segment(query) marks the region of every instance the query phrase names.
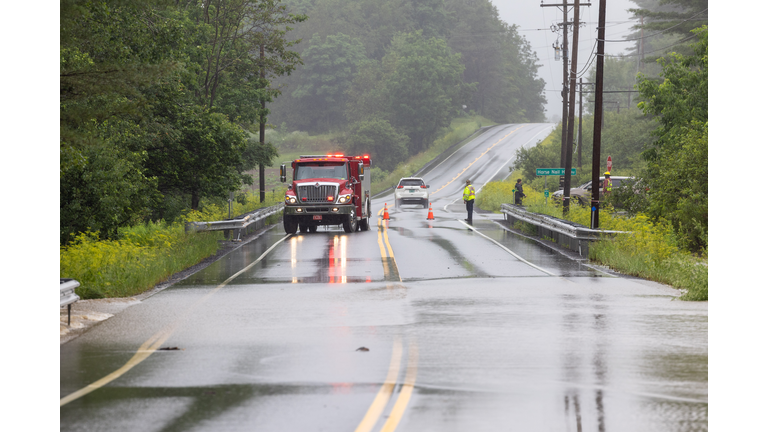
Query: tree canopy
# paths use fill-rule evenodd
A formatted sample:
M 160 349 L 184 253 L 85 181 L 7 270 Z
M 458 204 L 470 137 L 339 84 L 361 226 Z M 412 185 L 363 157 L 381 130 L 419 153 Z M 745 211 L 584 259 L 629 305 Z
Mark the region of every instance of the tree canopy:
M 68 242 L 75 233 L 91 230 L 106 238 L 115 238 L 119 227 L 164 216 L 164 202 L 184 197 L 194 210 L 202 197 L 217 196 L 239 188 L 248 177 L 241 174 L 255 163 L 270 165 L 276 151 L 255 151 L 248 144 L 246 131 L 268 112 L 260 106 L 280 93 L 270 82 L 276 77 L 288 74 L 299 64 L 299 56 L 289 49 L 294 43 L 286 38 L 290 25 L 307 17 L 288 13 L 278 0 L 267 0 L 256 3 L 239 0 L 169 2 L 65 0 L 61 2 L 60 49 L 60 187 L 61 243 Z
M 305 63 L 294 75 L 280 80 L 293 97 L 277 100 L 273 107 L 273 119 L 291 128 L 317 133 L 333 130 L 349 131 L 355 123 L 367 119 L 383 119 L 409 137 L 409 155 L 421 151 L 436 131 L 446 124 L 444 116 L 454 117 L 473 112 L 499 122 L 544 121 L 544 81 L 537 76 L 539 65 L 530 44 L 517 33 L 517 29 L 500 20 L 497 10 L 489 0 L 467 2 L 463 0 L 432 0 L 415 2 L 404 0 L 288 0 L 289 9 L 308 14 L 311 18 L 295 28 L 305 41 L 298 48 Z M 320 100 L 310 98 L 308 91 L 318 90 L 317 81 L 323 77 L 331 82 L 348 75 L 344 60 L 337 66 L 328 64 L 319 75 L 317 63 L 312 60 L 321 44 L 328 45 L 338 33 L 346 36 L 348 44 L 363 47 L 364 58 L 358 59 L 344 97 L 326 98 L 327 104 L 319 105 Z M 421 102 L 416 101 L 416 94 L 429 97 Z M 333 114 L 333 122 L 326 118 L 329 113 Z M 438 103 L 435 107 L 427 107 L 430 102 Z M 335 115 L 340 108 L 344 116 Z M 348 53 L 340 56 L 348 60 Z
M 654 117 L 660 126 L 653 133 L 657 138 L 643 154 L 648 163 L 644 179 L 648 186 L 648 211 L 652 216 L 669 220 L 687 248 L 695 250 L 705 247 L 708 228 L 708 171 L 707 167 L 708 123 L 708 27 L 704 26 L 692 31 L 698 40 L 690 46 L 694 54 L 688 56 L 672 53 L 658 61 L 662 68 L 662 81 L 643 77 L 638 86 L 643 100 L 639 105 L 643 112 Z

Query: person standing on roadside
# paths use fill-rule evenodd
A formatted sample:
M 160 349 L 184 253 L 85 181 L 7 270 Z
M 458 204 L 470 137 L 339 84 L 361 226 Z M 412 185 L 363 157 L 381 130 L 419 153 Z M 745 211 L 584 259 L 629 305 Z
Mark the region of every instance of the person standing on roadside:
M 471 182 L 468 178 L 466 181 L 466 185 L 463 192 L 463 198 L 469 216 L 464 220 L 471 224 L 472 222 L 473 207 L 475 198 L 475 188 L 471 184 Z
M 521 179 L 517 179 L 517 183 L 515 185 L 515 190 L 514 194 L 515 204 L 518 205 L 522 205 L 522 198 L 526 197 L 526 196 L 523 191 L 523 187 L 521 182 L 522 180 Z
M 609 172 L 605 172 L 604 175 L 605 179 L 602 186 L 603 188 L 603 193 L 606 194 L 610 193 L 612 190 L 612 186 L 611 173 Z

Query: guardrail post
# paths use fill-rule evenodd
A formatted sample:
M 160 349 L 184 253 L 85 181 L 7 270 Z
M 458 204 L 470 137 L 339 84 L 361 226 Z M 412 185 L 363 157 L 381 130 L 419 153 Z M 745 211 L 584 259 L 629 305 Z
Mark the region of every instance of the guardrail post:
M 81 285 L 75 279 L 60 278 L 60 307 L 67 306 L 68 314 L 68 319 L 67 326 L 69 327 L 71 324 L 71 304 L 80 299 L 78 295 L 75 293 L 75 289 Z

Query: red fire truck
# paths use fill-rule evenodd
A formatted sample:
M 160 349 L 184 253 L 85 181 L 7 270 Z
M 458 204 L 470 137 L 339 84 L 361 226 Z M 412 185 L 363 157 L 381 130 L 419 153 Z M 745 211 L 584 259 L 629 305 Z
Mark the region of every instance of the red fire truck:
M 372 166 L 369 156 L 345 156 L 341 154 L 330 154 L 326 155 L 303 155 L 291 162 L 293 177 L 285 195 L 285 206 L 283 218 L 285 233 L 294 234 L 298 228 L 302 233 L 316 232 L 319 225 L 342 225 L 345 232 L 350 233 L 357 230 L 366 231 L 370 228 L 369 220 L 371 216 L 370 177 L 364 173 Z M 280 168 L 281 181 L 286 182 L 287 173 L 285 163 Z

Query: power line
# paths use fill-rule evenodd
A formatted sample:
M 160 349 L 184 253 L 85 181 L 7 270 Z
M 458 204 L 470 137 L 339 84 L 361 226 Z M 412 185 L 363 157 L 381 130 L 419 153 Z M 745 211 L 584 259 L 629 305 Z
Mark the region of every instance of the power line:
M 701 14 L 708 11 L 708 8 L 707 8 L 689 18 L 684 20 L 677 24 L 666 29 L 650 35 L 632 39 L 616 40 L 604 40 L 604 42 L 625 42 L 634 41 L 638 40 L 645 39 L 661 34 L 665 32 L 681 25 L 691 20 Z
M 692 39 L 696 37 L 696 35 L 691 35 L 673 44 L 663 48 L 658 49 L 651 51 L 647 51 L 643 53 L 632 54 L 620 55 L 612 55 L 604 54 L 605 57 L 619 57 L 617 58 L 626 57 L 632 57 L 642 55 L 650 54 L 656 52 L 665 50 L 673 47 Z

